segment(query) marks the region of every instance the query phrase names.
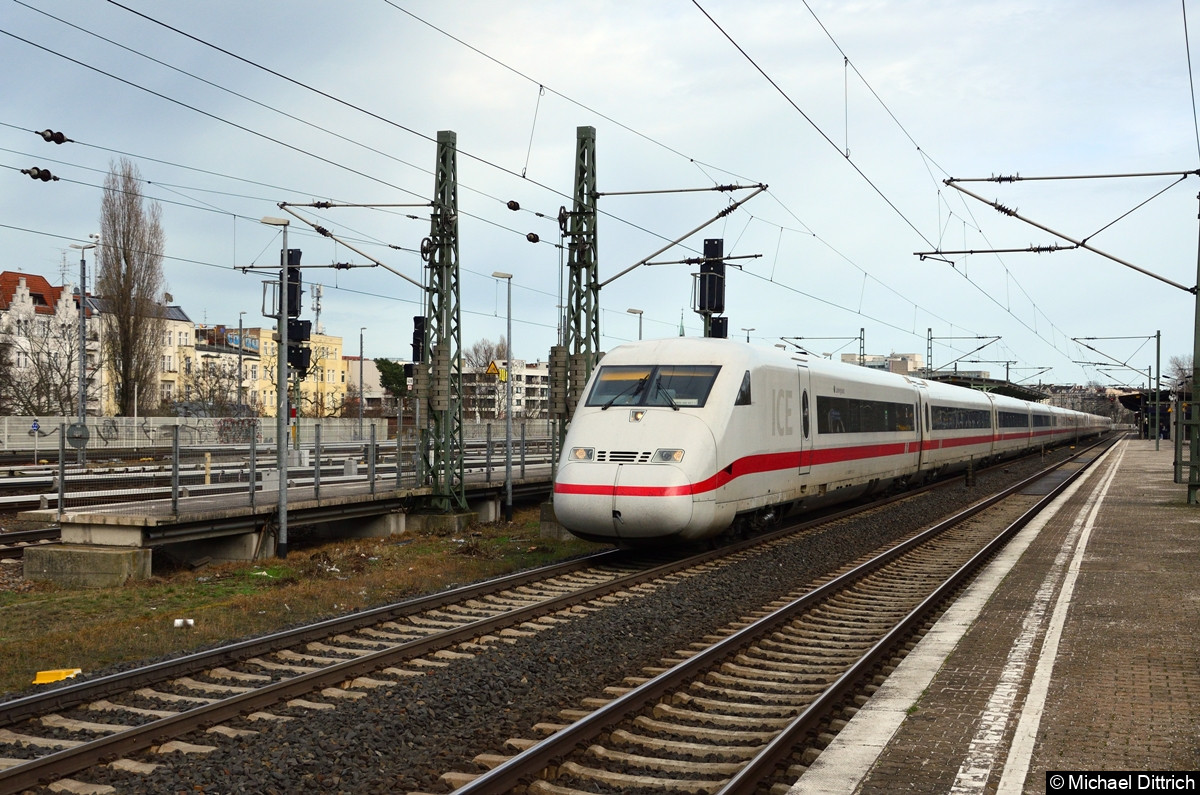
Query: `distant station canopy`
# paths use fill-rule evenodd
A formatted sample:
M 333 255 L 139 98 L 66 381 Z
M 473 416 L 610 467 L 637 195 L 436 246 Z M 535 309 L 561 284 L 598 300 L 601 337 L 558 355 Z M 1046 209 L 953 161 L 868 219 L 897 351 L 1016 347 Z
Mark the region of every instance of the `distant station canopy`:
M 1003 379 L 986 378 L 966 373 L 938 372 L 928 376 L 926 380 L 971 388 L 977 390 L 1034 402 L 1045 400 L 1050 397 L 1048 393 L 1029 387 L 1013 383 Z

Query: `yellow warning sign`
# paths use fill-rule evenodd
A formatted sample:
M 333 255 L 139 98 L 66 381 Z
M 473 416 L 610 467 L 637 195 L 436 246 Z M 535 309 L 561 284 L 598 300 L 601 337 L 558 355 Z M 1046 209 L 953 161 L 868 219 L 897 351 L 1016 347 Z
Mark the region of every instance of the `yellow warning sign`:
M 499 370 L 495 361 L 494 360 L 490 362 L 485 374 L 492 375 L 499 375 Z

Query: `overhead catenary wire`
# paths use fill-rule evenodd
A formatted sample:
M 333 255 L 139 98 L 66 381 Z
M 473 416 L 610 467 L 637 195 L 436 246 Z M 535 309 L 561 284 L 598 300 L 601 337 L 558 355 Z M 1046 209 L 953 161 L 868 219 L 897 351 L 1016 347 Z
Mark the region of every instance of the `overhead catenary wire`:
M 564 94 L 546 86 L 545 84 L 526 74 L 475 46 L 418 16 L 411 11 L 400 7 L 390 0 L 384 0 L 385 3 L 413 19 L 512 73 L 538 86 L 540 92 L 544 90 L 549 91 L 562 99 L 586 110 L 658 146 L 671 153 L 686 158 L 703 172 L 705 164 L 701 161 L 686 155 L 674 148 L 640 132 L 601 112 Z M 881 281 L 876 277 L 870 277 L 895 294 L 900 295 L 894 288 Z M 839 255 L 866 275 L 867 271 L 850 260 L 844 255 Z M 787 208 L 779 198 L 775 196 L 776 201 L 795 218 L 794 212 Z M 903 131 L 903 126 L 888 108 L 888 113 Z M 922 159 L 937 164 L 922 151 Z M 866 81 L 858 71 L 856 67 L 852 67 L 862 80 L 866 85 Z M 883 100 L 871 89 L 876 98 L 883 104 Z M 911 140 L 913 140 L 905 129 L 904 134 Z M 780 238 L 784 228 L 780 226 Z M 848 56 L 845 63 L 849 64 Z M 725 173 L 733 173 L 726 170 Z M 613 192 L 607 195 L 615 195 Z M 829 35 L 827 29 L 825 34 Z M 817 23 L 821 24 L 818 18 Z M 822 29 L 826 30 L 822 24 Z M 778 257 L 778 247 L 776 253 Z
M 1196 139 L 1198 160 L 1200 157 L 1200 119 L 1198 121 L 1195 84 L 1190 51 L 1190 38 L 1188 30 L 1186 6 L 1186 0 L 1181 0 L 1181 7 L 1186 58 L 1193 120 L 1194 135 Z
M 336 96 L 330 93 L 288 76 L 240 55 L 129 7 L 115 0 L 107 0 L 110 4 L 152 23 L 160 26 L 199 44 L 210 48 L 249 66 L 261 70 L 293 85 L 311 92 L 401 130 L 419 137 L 428 142 L 435 142 L 435 138 Z M 460 148 L 457 153 L 511 176 L 518 177 L 563 199 L 572 198 L 552 187 L 481 156 Z M 636 229 L 664 240 L 668 238 L 630 220 L 603 210 L 604 215 Z M 527 238 L 528 233 L 508 228 L 491 220 L 464 212 L 463 216 L 472 217 Z M 508 201 L 490 195 L 495 201 L 503 203 Z M 412 191 L 401 188 L 412 195 L 420 195 Z M 264 103 L 256 103 L 268 108 Z M 619 125 L 626 129 L 631 129 L 623 125 Z
M 697 0 L 692 2 L 701 12 L 735 48 L 801 116 L 829 145 L 838 150 L 837 144 L 812 120 L 776 82 L 700 4 Z M 899 216 L 926 243 L 931 242 L 913 223 L 851 159 L 848 154 L 844 154 L 845 159 L 851 166 L 867 183 Z M 864 78 L 864 84 L 878 100 L 888 114 L 907 137 L 914 144 L 924 161 L 937 165 L 935 161 L 920 147 L 892 112 Z M 845 59 L 844 63 L 849 64 L 849 59 L 821 21 L 806 3 L 808 9 Z M 1021 319 L 1009 312 L 1019 322 L 1028 327 Z M 973 286 L 986 294 L 978 285 L 972 282 Z M 1050 342 L 1051 346 L 1057 350 L 1057 346 Z M 1034 328 L 1036 337 L 1041 338 Z M 939 165 L 939 170 L 946 173 Z M 856 67 L 855 72 L 859 74 Z M 966 275 L 960 272 L 962 276 Z
M 840 153 L 840 148 L 832 139 L 746 51 L 696 0 L 692 2 L 714 26 L 747 61 L 827 143 Z M 880 197 L 923 241 L 930 243 L 928 239 L 907 216 L 859 166 L 849 156 L 844 156 L 845 160 Z
M 843 69 L 852 68 L 863 84 L 909 141 L 914 145 L 921 156 L 923 161 L 936 167 L 946 177 L 950 177 L 949 172 L 937 163 L 919 144 L 879 94 L 865 77 L 851 61 L 841 46 L 813 9 L 808 0 L 804 0 L 805 6 L 816 22 L 832 44 L 843 57 Z M 1191 92 L 1194 124 L 1196 131 L 1198 154 L 1200 154 L 1200 126 L 1196 126 L 1196 109 L 1194 83 L 1192 79 L 1192 72 L 1190 60 L 1190 49 L 1186 29 L 1186 6 L 1184 5 L 1185 44 L 1188 48 L 1189 84 L 1192 88 Z M 1006 278 L 1011 278 L 1017 284 L 1018 288 L 1030 301 L 1036 312 L 1041 311 L 1020 282 L 1013 277 L 1006 264 L 1005 267 Z M 940 187 L 937 192 L 939 203 L 939 212 L 944 200 Z M 847 90 L 846 102 L 847 112 L 847 128 L 848 126 L 848 87 Z M 982 234 L 982 229 L 975 223 L 976 230 Z M 954 217 L 955 213 L 947 207 L 950 213 L 950 217 Z M 1050 343 L 1057 351 L 1057 346 L 1051 339 Z M 1092 236 L 1103 230 L 1106 226 L 1096 231 Z M 1054 325 L 1051 320 L 1052 330 L 1057 330 Z M 939 224 L 939 240 L 941 235 L 940 230 L 941 224 Z M 1121 219 L 1115 219 L 1109 226 Z M 964 271 L 960 271 L 960 275 L 966 275 Z M 1010 310 L 1009 314 L 1016 318 Z M 968 206 L 967 210 L 970 215 L 970 210 Z M 1182 5 L 1186 0 L 1181 0 Z M 847 145 L 847 157 L 848 155 L 848 143 Z M 968 275 L 968 281 L 971 281 Z
M 855 267 L 859 267 L 860 270 L 863 270 L 864 274 L 864 282 L 866 279 L 866 275 L 868 275 L 866 271 L 860 267 L 856 265 Z M 779 235 L 780 239 L 782 239 L 782 235 L 783 227 L 780 227 L 780 231 Z M 871 279 L 876 281 L 880 281 L 875 276 L 871 276 Z M 858 72 L 857 68 L 855 68 L 855 72 L 857 73 Z M 887 285 L 882 282 L 879 283 L 884 284 L 885 288 Z M 846 62 L 849 63 L 848 58 L 847 58 Z M 697 165 L 698 168 L 701 166 Z M 914 306 L 917 306 L 915 303 Z M 924 156 L 924 155 L 925 154 L 921 155 Z M 388 4 L 391 5 L 393 4 Z M 778 250 L 777 253 L 778 255 Z
M 324 96 L 328 96 L 331 98 L 337 100 L 335 98 L 325 92 L 323 92 L 318 89 L 314 89 L 311 87 L 299 82 L 286 77 L 274 71 L 253 62 L 248 59 L 243 58 L 224 49 L 211 44 L 200 39 L 196 37 L 178 30 L 169 25 L 166 25 L 145 15 L 127 8 L 127 7 L 119 3 L 114 3 L 112 4 L 136 14 L 150 21 L 154 22 L 177 32 L 178 33 L 207 46 L 213 47 L 215 49 L 231 56 L 251 65 L 264 70 L 281 77 L 288 80 L 293 83 L 315 91 L 320 94 Z M 350 105 L 350 107 L 361 110 L 358 106 Z M 398 125 L 403 129 L 410 129 L 402 125 Z M 543 87 L 540 83 L 539 86 L 539 93 Z M 476 50 L 478 52 L 482 52 L 475 48 L 471 48 Z M 462 41 L 457 39 L 456 39 L 456 41 Z M 693 158 L 693 162 L 697 162 L 694 160 Z M 510 231 L 516 231 L 515 229 Z M 346 102 L 342 104 L 347 104 Z

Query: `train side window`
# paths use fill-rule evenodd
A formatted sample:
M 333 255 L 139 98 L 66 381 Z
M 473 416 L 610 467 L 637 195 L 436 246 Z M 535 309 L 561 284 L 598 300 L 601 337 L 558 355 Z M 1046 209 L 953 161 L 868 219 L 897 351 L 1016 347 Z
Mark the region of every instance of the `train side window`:
M 913 404 L 853 398 L 816 395 L 817 433 L 826 434 L 891 432 L 909 432 L 915 427 L 916 413 Z
M 735 401 L 735 405 L 751 405 L 751 383 L 750 372 L 747 370 L 745 374 Z

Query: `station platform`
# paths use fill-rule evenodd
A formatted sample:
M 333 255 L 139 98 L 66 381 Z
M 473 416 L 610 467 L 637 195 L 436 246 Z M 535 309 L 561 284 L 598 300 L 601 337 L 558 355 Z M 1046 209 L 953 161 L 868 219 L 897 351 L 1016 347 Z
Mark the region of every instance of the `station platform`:
M 942 617 L 789 791 L 789 795 L 867 793 L 1063 793 L 1119 789 L 1127 792 L 1200 790 L 1200 621 L 1200 506 L 1187 505 L 1187 486 L 1173 483 L 1173 445 L 1129 438 L 1118 443 L 1009 544 Z M 1115 776 L 1067 776 L 1067 772 L 1192 772 L 1163 778 L 1131 775 L 1128 788 Z

